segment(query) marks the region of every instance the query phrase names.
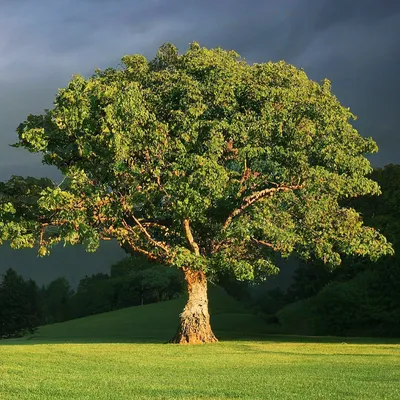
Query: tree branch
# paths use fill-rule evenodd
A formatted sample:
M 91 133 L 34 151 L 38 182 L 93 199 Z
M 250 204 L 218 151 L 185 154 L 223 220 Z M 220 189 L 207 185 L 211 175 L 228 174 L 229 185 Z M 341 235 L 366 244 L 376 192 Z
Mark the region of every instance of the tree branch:
M 148 240 L 151 243 L 156 247 L 160 248 L 161 249 L 167 254 L 169 254 L 169 251 L 167 247 L 161 243 L 153 239 L 144 227 L 133 214 L 131 216 L 141 231 L 145 236 Z M 132 227 L 124 220 L 123 219 L 123 224 L 125 228 L 132 232 L 134 232 Z M 129 242 L 132 247 L 136 247 L 136 246 Z M 152 255 L 155 257 L 157 256 Z M 143 250 L 140 251 L 143 252 Z
M 212 253 L 214 254 L 218 252 L 220 248 L 224 245 L 226 245 L 232 242 L 232 240 L 230 239 L 225 239 L 223 240 L 222 240 L 216 244 L 212 246 L 211 254 Z
M 183 227 L 185 234 L 187 240 L 189 244 L 193 250 L 196 255 L 200 255 L 200 250 L 198 245 L 195 241 L 192 234 L 190 227 L 190 224 L 188 219 L 184 219 L 183 223 Z
M 256 243 L 260 245 L 262 245 L 272 248 L 274 250 L 276 250 L 275 246 L 272 243 L 266 242 L 262 240 L 258 240 L 254 238 L 251 239 Z
M 276 193 L 282 191 L 288 191 L 292 190 L 301 189 L 304 185 L 293 185 L 291 186 L 282 186 L 274 188 L 269 188 L 252 194 L 244 199 L 244 203 L 237 209 L 233 210 L 226 220 L 223 226 L 224 230 L 228 228 L 234 218 L 244 212 L 244 210 L 256 202 L 266 197 L 271 196 Z
M 168 254 L 169 253 L 169 249 L 162 243 L 157 241 L 151 237 L 151 236 L 146 229 L 136 217 L 135 217 L 132 212 L 131 215 L 136 224 L 149 241 L 155 246 L 161 249 Z
M 161 249 L 167 254 L 169 254 L 169 250 L 165 243 L 160 242 L 153 239 L 147 230 L 141 222 L 136 218 L 134 214 L 126 204 L 124 200 L 124 196 L 120 193 L 121 198 L 119 199 L 121 200 L 123 209 L 129 213 L 129 215 L 133 220 L 140 230 L 151 244 Z M 123 219 L 123 222 L 124 226 L 130 230 L 132 230 L 131 226 Z
M 238 197 L 244 192 L 246 188 L 244 184 L 249 177 L 250 175 L 250 171 L 247 166 L 247 159 L 245 159 L 244 162 L 244 169 L 242 177 L 240 183 L 240 187 L 236 197 Z
M 157 222 L 144 221 L 143 223 L 141 220 L 142 225 L 145 227 L 154 227 L 164 231 L 168 231 L 168 227 L 164 225 Z
M 131 250 L 132 248 L 133 252 L 137 252 L 144 255 L 151 261 L 160 261 L 159 257 L 158 257 L 154 254 L 148 251 L 141 248 L 140 248 L 134 244 L 132 242 L 130 239 L 126 239 L 126 240 Z

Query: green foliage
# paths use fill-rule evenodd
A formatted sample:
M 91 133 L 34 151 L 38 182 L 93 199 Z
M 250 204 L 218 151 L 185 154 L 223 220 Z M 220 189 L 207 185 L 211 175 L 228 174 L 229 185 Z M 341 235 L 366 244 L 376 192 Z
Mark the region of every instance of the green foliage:
M 85 276 L 80 282 L 76 293 L 71 299 L 71 314 L 68 319 L 106 312 L 136 305 L 153 303 L 172 299 L 181 296 L 183 289 L 183 277 L 180 271 L 160 265 L 152 265 L 143 257 L 129 256 L 111 266 L 111 275 L 101 273 L 90 276 Z
M 162 265 L 155 265 L 149 262 L 143 257 L 132 256 L 125 258 L 111 266 L 111 277 L 116 277 L 125 278 L 120 282 L 125 282 L 122 286 L 122 290 L 132 291 L 138 294 L 141 303 L 145 303 L 169 300 L 180 296 L 183 290 L 183 275 L 178 271 Z M 122 297 L 125 295 L 121 292 L 118 297 Z M 127 305 L 139 304 L 134 302 Z
M 70 319 L 78 318 L 94 314 L 111 311 L 118 308 L 115 305 L 116 290 L 115 285 L 115 280 L 110 280 L 108 276 L 99 279 L 95 274 L 91 277 L 86 277 L 81 280 L 76 294 L 72 297 L 71 302 L 72 313 Z
M 71 318 L 72 314 L 71 304 L 71 300 L 74 293 L 67 279 L 63 277 L 60 277 L 51 282 L 44 290 L 43 306 L 44 320 L 45 323 L 50 323 L 61 322 Z
M 8 269 L 2 278 L 0 286 L 0 338 L 19 337 L 27 333 L 33 333 L 39 325 L 41 316 L 41 308 L 39 290 L 34 281 L 30 280 L 26 281 L 12 269 Z
M 382 196 L 377 197 L 373 196 L 367 196 L 355 199 L 352 204 L 363 216 L 368 223 L 383 232 L 390 240 L 397 249 L 400 244 L 400 165 L 389 164 L 383 168 L 375 169 L 371 174 L 371 178 L 379 182 L 383 192 Z
M 319 263 L 307 263 L 305 264 L 300 264 L 294 272 L 293 281 L 287 290 L 285 295 L 287 303 L 290 303 L 308 298 L 314 296 L 325 286 L 333 280 L 333 273 L 323 265 Z
M 333 283 L 326 287 L 318 294 L 314 300 L 315 314 L 317 317 L 315 323 L 315 330 L 320 334 L 331 334 L 339 336 L 345 336 L 354 333 L 354 326 L 360 330 L 356 333 L 362 332 L 367 335 L 375 328 L 377 320 L 371 319 L 371 315 L 367 315 L 370 308 L 369 306 L 370 298 L 362 299 L 368 293 L 367 289 L 370 281 L 365 274 L 361 274 L 353 281 L 342 283 Z M 365 326 L 368 321 L 370 326 Z M 369 331 L 364 328 L 370 328 Z
M 96 273 L 98 274 L 94 274 L 91 276 L 85 275 L 85 277 L 80 280 L 77 291 L 82 292 L 86 291 L 89 287 L 93 285 L 103 281 L 109 279 L 109 275 L 102 273 Z
M 282 308 L 286 305 L 287 302 L 285 297 L 285 293 L 278 287 L 276 288 L 260 292 L 257 297 L 253 295 L 252 302 L 252 307 L 259 312 L 261 312 L 269 323 L 277 323 L 278 320 L 275 314 Z
M 288 304 L 276 313 L 282 331 L 286 334 L 311 335 L 316 335 L 315 322 L 315 315 L 314 302 L 310 299 L 304 299 Z
M 289 303 L 309 298 L 316 295 L 327 285 L 334 282 L 345 282 L 354 278 L 360 273 L 374 265 L 374 264 L 367 260 L 358 260 L 354 257 L 345 257 L 341 266 L 333 270 L 329 268 L 321 262 L 317 261 L 305 263 L 300 263 L 297 269 L 294 272 L 292 284 L 286 289 L 285 298 L 286 303 Z
M 400 298 L 398 288 L 400 281 L 399 257 L 385 257 L 375 264 L 365 260 L 361 263 L 350 257 L 345 259 L 342 267 L 332 271 L 315 262 L 298 269 L 293 283 L 289 289 L 285 299 L 289 302 L 298 301 L 282 309 L 278 315 L 284 331 L 294 333 L 349 335 L 368 335 L 395 336 L 400 334 Z M 399 249 L 400 239 L 399 221 L 400 213 L 398 200 L 400 196 L 400 165 L 389 165 L 384 168 L 375 170 L 372 175 L 381 185 L 383 194 L 379 197 L 366 197 L 352 200 L 352 205 L 361 212 L 367 222 L 384 233 L 394 244 L 395 249 Z
M 375 269 L 365 270 L 351 280 L 344 282 L 333 282 L 324 288 L 314 296 L 288 305 L 277 313 L 284 332 L 291 333 L 313 335 L 362 336 L 398 336 L 400 332 L 400 299 L 397 288 L 400 281 L 400 274 L 397 267 L 388 262 Z
M 276 251 L 286 257 L 294 253 L 306 259 L 317 258 L 332 266 L 340 265 L 342 255 L 356 254 L 376 260 L 380 255 L 392 253 L 392 247 L 377 230 L 364 226 L 359 212 L 343 206 L 342 201 L 363 195 L 380 193 L 379 186 L 367 176 L 372 169 L 365 155 L 377 151 L 373 139 L 361 137 L 351 124 L 354 115 L 333 96 L 327 79 L 320 84 L 309 80 L 305 72 L 284 62 L 249 64 L 236 53 L 219 49 L 206 49 L 193 42 L 185 54 L 179 54 L 174 46 L 167 44 L 161 47 L 155 59 L 149 62 L 141 55 L 124 56 L 122 69 L 97 70 L 89 79 L 76 75 L 67 86 L 59 90 L 52 109 L 39 116 L 29 116 L 17 129 L 19 140 L 16 146 L 42 154 L 43 163 L 59 168 L 66 178 L 60 187 L 50 182 L 16 177 L 0 186 L 0 236 L 17 248 L 39 246 L 39 254 L 44 256 L 55 243 L 62 241 L 66 244 L 84 243 L 89 251 L 95 251 L 101 239 L 111 238 L 154 261 L 172 266 L 204 270 L 211 276 L 218 271 L 230 270 L 241 280 L 261 279 L 278 271 L 274 263 Z

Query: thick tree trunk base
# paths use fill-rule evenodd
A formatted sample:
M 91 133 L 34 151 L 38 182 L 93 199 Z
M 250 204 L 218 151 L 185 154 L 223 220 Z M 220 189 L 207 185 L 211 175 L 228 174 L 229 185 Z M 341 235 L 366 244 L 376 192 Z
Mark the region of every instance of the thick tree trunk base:
M 188 324 L 188 325 L 179 329 L 177 333 L 173 339 L 171 339 L 170 343 L 179 344 L 194 344 L 213 343 L 218 342 L 218 340 L 210 329 L 208 332 L 207 330 L 203 331 L 198 331 Z
M 209 312 L 208 311 L 207 282 L 205 275 L 202 271 L 193 271 L 189 269 L 184 269 L 183 272 L 188 285 L 188 289 L 189 299 L 183 311 L 180 316 L 180 325 L 175 336 L 169 343 L 184 344 L 214 343 L 218 341 L 211 329 Z

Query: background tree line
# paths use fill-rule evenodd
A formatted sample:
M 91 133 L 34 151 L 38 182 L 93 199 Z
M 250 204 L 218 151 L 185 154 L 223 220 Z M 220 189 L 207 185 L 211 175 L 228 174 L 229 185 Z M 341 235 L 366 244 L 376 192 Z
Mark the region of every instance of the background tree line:
M 39 325 L 55 323 L 99 313 L 116 310 L 122 308 L 172 299 L 181 295 L 183 288 L 183 279 L 179 271 L 160 265 L 151 267 L 146 260 L 138 257 L 128 257 L 111 266 L 110 274 L 98 273 L 81 279 L 77 288 L 73 290 L 68 280 L 62 277 L 56 279 L 46 286 L 39 287 L 33 280 L 26 280 L 12 269 L 8 269 L 3 276 L 0 287 L 0 337 L 6 338 L 23 336 L 28 333 L 33 333 Z
M 362 214 L 366 224 L 377 229 L 387 237 L 394 247 L 396 255 L 385 257 L 374 262 L 354 257 L 346 257 L 340 267 L 330 271 L 323 263 L 314 260 L 307 263 L 300 263 L 287 290 L 275 289 L 264 291 L 246 283 L 238 284 L 228 280 L 228 290 L 254 307 L 265 316 L 268 322 L 276 324 L 276 328 L 285 333 L 314 335 L 363 336 L 400 336 L 400 330 L 400 196 L 400 165 L 388 165 L 381 169 L 376 169 L 372 174 L 372 179 L 378 182 L 382 191 L 382 196 L 367 196 L 354 199 L 347 205 L 357 209 Z

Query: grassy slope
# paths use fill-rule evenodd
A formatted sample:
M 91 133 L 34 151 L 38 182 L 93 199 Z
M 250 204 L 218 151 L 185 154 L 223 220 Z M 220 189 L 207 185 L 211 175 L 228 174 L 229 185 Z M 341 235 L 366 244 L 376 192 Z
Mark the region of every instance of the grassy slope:
M 400 346 L 396 341 L 364 344 L 356 339 L 344 344 L 342 339 L 325 338 L 324 343 L 314 338 L 264 337 L 263 341 L 249 341 L 244 338 L 259 335 L 266 327 L 254 316 L 250 315 L 218 288 L 213 288 L 210 292 L 214 329 L 221 338 L 230 339 L 213 345 L 190 346 L 167 345 L 156 343 L 167 340 L 175 331 L 177 320 L 176 314 L 182 309 L 183 299 L 163 303 L 126 309 L 50 326 L 42 327 L 36 339 L 4 342 L 0 347 L 0 399 L 97 399 L 335 399 L 400 399 Z M 117 343 L 130 341 L 139 343 Z
M 178 316 L 184 307 L 185 299 L 181 298 L 176 300 L 136 307 L 127 308 L 111 312 L 42 327 L 36 336 L 34 340 L 52 340 L 110 342 L 165 342 L 173 336 L 178 325 Z M 213 327 L 217 335 L 223 338 L 243 336 L 248 337 L 265 333 L 266 327 L 261 319 L 247 311 L 221 288 L 214 286 L 210 286 L 209 290 L 211 319 Z

